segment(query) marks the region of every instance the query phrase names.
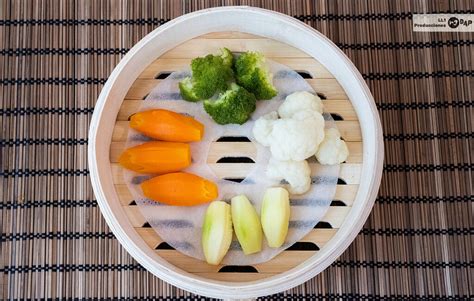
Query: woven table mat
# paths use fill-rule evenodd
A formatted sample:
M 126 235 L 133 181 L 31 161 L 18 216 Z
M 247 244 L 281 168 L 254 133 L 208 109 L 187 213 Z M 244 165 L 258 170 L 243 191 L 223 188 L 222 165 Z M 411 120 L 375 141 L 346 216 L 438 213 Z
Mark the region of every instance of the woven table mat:
M 316 300 L 328 298 L 355 299 L 403 299 L 407 297 L 431 299 L 466 299 L 474 295 L 473 226 L 473 69 L 474 33 L 413 33 L 412 28 L 412 13 L 473 13 L 473 1 L 244 1 L 111 1 L 0 1 L 0 97 L 1 151 L 0 156 L 1 236 L 0 299 L 50 298 L 61 300 L 70 298 L 115 299 L 202 299 L 165 283 L 146 271 L 129 256 L 110 231 L 101 215 L 91 188 L 87 163 L 87 133 L 96 99 L 109 74 L 127 51 L 150 31 L 179 15 L 208 7 L 222 5 L 254 5 L 282 12 L 295 17 L 325 34 L 343 50 L 361 71 L 373 94 L 383 123 L 385 150 L 385 168 L 381 188 L 371 215 L 357 238 L 338 260 L 321 274 L 295 289 L 261 299 L 268 300 Z

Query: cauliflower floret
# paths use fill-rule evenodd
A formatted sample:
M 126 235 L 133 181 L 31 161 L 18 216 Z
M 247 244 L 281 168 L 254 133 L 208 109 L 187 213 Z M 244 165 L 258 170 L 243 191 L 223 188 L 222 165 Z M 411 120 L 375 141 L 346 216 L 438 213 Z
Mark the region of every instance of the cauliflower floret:
M 267 176 L 272 179 L 276 180 L 280 180 L 285 179 L 290 185 L 289 193 L 296 194 L 302 194 L 308 191 L 310 187 L 311 183 L 310 175 L 311 171 L 308 163 L 306 160 L 298 161 L 280 161 L 272 157 L 269 161 L 266 172 Z
M 323 112 L 323 105 L 321 99 L 316 95 L 314 95 L 306 91 L 302 91 L 298 92 L 295 92 L 287 96 L 285 100 L 279 108 L 278 112 L 281 118 L 290 118 L 297 112 L 309 110 L 318 112 L 322 114 Z
M 261 144 L 264 146 L 270 146 L 270 135 L 272 131 L 274 123 L 278 118 L 278 115 L 276 111 L 273 111 L 257 119 L 252 130 L 253 130 L 253 134 L 255 139 Z
M 301 161 L 315 154 L 319 145 L 324 138 L 324 119 L 321 114 L 313 111 L 301 111 L 294 114 L 292 118 L 285 118 L 274 121 L 272 131 L 267 140 L 272 154 L 276 159 L 284 161 L 288 160 Z
M 319 162 L 324 165 L 330 165 L 339 164 L 343 162 L 348 158 L 349 152 L 346 143 L 340 138 L 340 134 L 338 130 L 334 128 L 330 128 L 325 131 L 325 137 L 323 141 L 322 141 L 316 154 L 316 157 Z

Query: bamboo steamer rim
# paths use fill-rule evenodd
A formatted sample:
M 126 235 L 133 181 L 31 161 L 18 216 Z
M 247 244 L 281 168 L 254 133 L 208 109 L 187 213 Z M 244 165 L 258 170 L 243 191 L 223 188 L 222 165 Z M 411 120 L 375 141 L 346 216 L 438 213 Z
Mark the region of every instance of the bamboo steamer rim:
M 303 23 L 287 15 L 263 9 L 250 7 L 222 7 L 198 11 L 177 18 L 161 26 L 146 36 L 131 49 L 114 69 L 99 95 L 92 118 L 89 134 L 88 157 L 92 186 L 102 213 L 113 233 L 128 252 L 145 268 L 161 279 L 180 288 L 205 296 L 221 298 L 249 298 L 272 294 L 297 286 L 315 276 L 336 260 L 354 239 L 367 219 L 376 197 L 381 179 L 383 163 L 383 139 L 381 126 L 376 107 L 370 91 L 359 72 L 343 52 L 322 34 Z M 334 76 L 345 90 L 353 105 L 359 119 L 363 138 L 363 162 L 360 185 L 353 207 L 338 231 L 322 250 L 302 264 L 286 272 L 267 278 L 250 282 L 232 282 L 212 280 L 191 274 L 174 266 L 149 249 L 147 245 L 136 232 L 121 206 L 113 184 L 109 158 L 109 152 L 114 122 L 127 91 L 141 72 L 152 62 L 166 52 L 185 41 L 207 33 L 224 31 L 237 31 L 256 35 L 277 40 L 304 51 L 324 65 Z

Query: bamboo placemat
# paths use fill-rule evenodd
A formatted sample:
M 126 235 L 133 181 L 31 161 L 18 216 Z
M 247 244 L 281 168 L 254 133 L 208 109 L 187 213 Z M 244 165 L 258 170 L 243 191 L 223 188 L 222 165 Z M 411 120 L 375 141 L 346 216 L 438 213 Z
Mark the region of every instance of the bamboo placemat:
M 364 76 L 376 100 L 384 130 L 386 155 L 383 182 L 373 211 L 363 230 L 349 248 L 332 266 L 308 282 L 287 292 L 261 299 L 267 300 L 374 299 L 467 299 L 474 295 L 473 236 L 474 232 L 473 199 L 473 73 L 474 35 L 470 33 L 413 33 L 412 28 L 412 13 L 473 13 L 474 1 L 411 1 L 407 0 L 323 1 L 108 1 L 0 1 L 0 86 L 1 154 L 0 160 L 1 228 L 0 298 L 7 299 L 157 299 L 203 299 L 166 284 L 142 268 L 125 252 L 105 224 L 92 192 L 87 167 L 87 139 L 88 127 L 96 99 L 109 74 L 129 48 L 154 28 L 184 13 L 218 5 L 255 5 L 292 15 L 317 29 L 334 41 L 352 60 Z

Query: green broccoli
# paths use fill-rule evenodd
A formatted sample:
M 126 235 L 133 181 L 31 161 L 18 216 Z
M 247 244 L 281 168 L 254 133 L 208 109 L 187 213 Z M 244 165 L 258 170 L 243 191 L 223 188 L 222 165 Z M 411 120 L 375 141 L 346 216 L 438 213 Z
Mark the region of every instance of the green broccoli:
M 235 62 L 235 67 L 237 83 L 239 84 L 250 92 L 254 93 L 257 99 L 270 99 L 277 95 L 278 92 L 272 83 L 272 77 L 268 70 L 268 68 L 265 63 L 265 58 L 261 53 L 255 52 L 245 52 L 239 56 Z
M 228 124 L 232 123 L 237 124 L 242 124 L 247 121 L 256 108 L 256 99 L 254 95 L 243 88 L 234 83 L 233 82 L 230 89 L 220 94 L 218 100 L 204 100 L 204 107 L 206 111 L 213 119 L 217 124 Z
M 231 51 L 227 48 L 226 49 L 225 47 L 220 50 L 221 51 L 221 55 L 220 56 L 223 60 L 225 66 L 232 68 L 233 64 L 233 55 Z
M 191 61 L 192 78 L 185 78 L 179 85 L 182 97 L 186 100 L 195 102 L 201 99 L 207 99 L 212 97 L 217 92 L 225 91 L 228 86 L 228 82 L 232 81 L 233 77 L 233 71 L 231 67 L 232 57 L 228 57 L 233 55 L 226 49 L 222 49 L 222 56 L 218 56 L 210 54 L 204 57 L 200 57 L 196 58 Z
M 179 90 L 180 88 L 181 96 L 186 100 L 192 102 L 196 102 L 200 101 L 200 99 L 195 93 L 193 87 L 194 87 L 192 79 L 189 77 L 187 77 L 179 83 Z

